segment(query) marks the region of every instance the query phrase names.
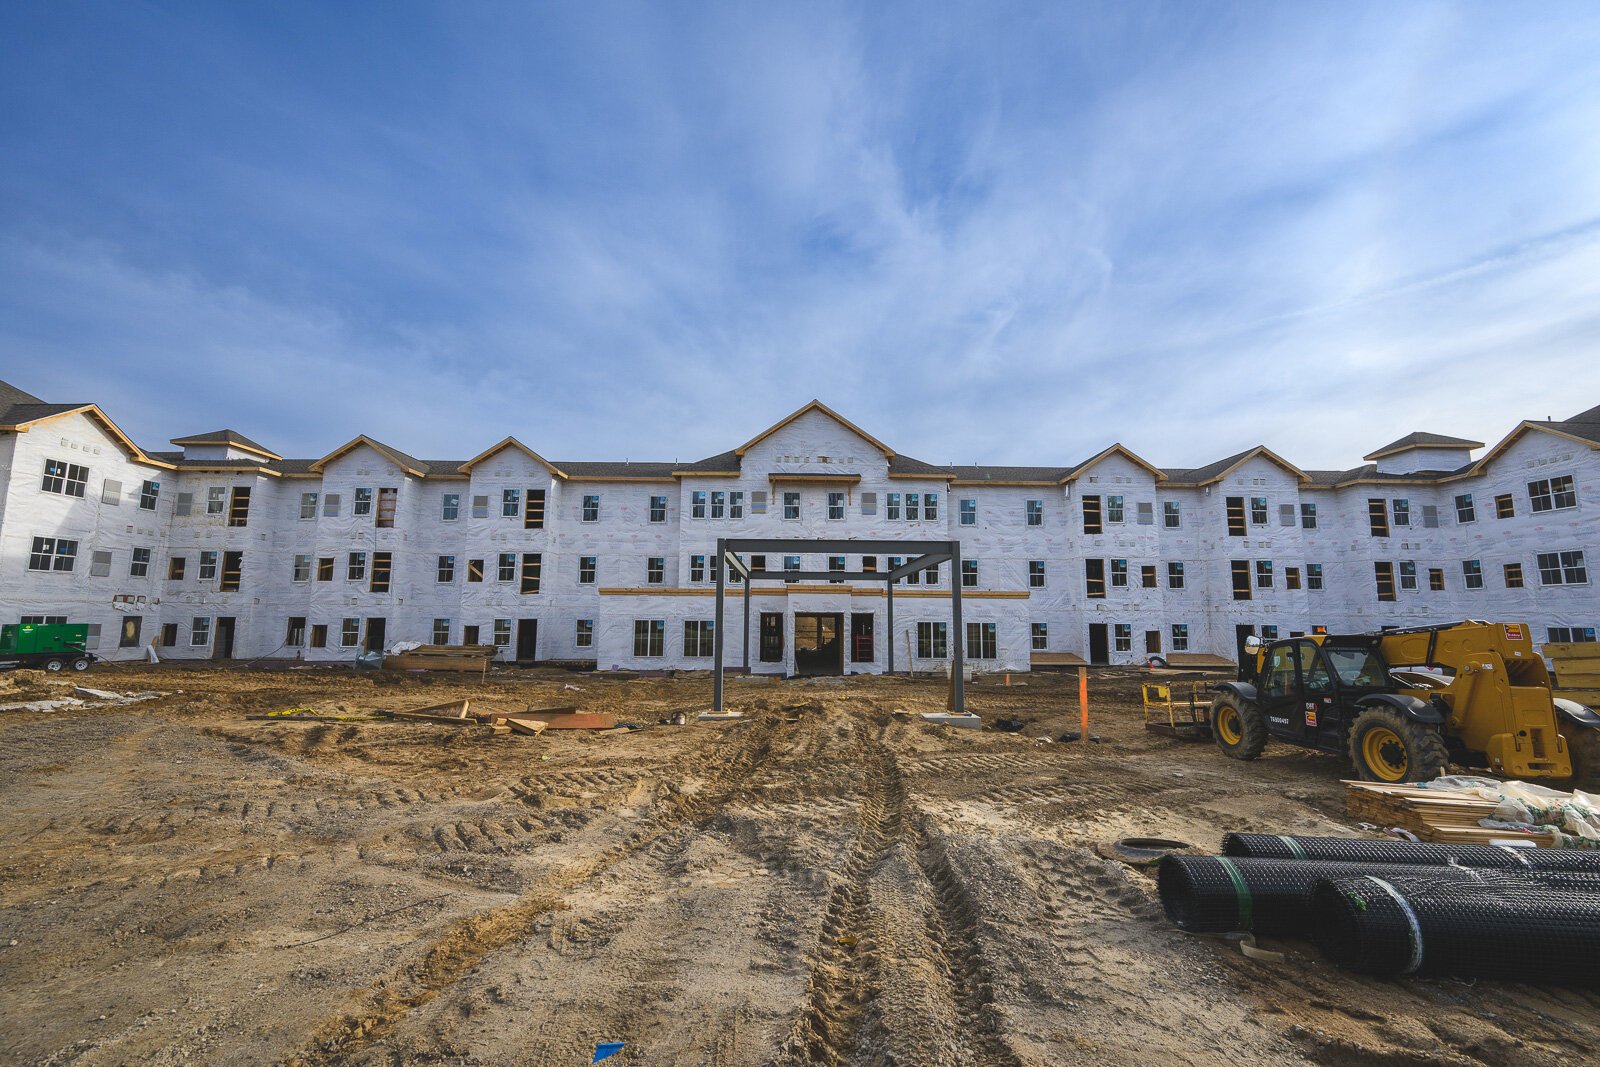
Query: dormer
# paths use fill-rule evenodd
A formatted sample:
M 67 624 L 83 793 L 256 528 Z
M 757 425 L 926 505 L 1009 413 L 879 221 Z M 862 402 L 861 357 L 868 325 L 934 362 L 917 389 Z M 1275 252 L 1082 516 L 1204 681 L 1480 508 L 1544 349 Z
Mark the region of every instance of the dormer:
M 226 429 L 176 439 L 172 439 L 170 443 L 183 449 L 183 459 L 188 460 L 250 460 L 258 462 L 269 462 L 281 460 L 280 456 L 241 434 Z
M 1363 459 L 1376 463 L 1376 473 L 1400 475 L 1426 471 L 1454 471 L 1470 463 L 1472 450 L 1484 447 L 1483 443 L 1449 436 L 1424 432 L 1414 432 L 1367 455 Z

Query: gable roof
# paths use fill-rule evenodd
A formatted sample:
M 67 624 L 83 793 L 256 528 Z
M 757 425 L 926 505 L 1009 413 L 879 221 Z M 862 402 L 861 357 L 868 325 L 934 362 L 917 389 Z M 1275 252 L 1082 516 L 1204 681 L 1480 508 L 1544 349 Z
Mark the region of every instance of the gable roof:
M 169 443 L 182 447 L 190 445 L 222 445 L 244 451 L 251 452 L 266 458 L 276 460 L 282 457 L 254 441 L 230 429 L 222 429 L 175 439 L 171 439 Z
M 893 450 L 814 398 L 812 401 L 760 433 L 733 452 L 736 456 L 741 457 L 752 447 L 804 415 L 812 411 L 820 412 L 864 439 L 880 450 L 887 459 L 896 456 Z
M 1188 470 L 1169 469 L 1164 472 L 1171 484 L 1200 487 L 1220 481 L 1235 469 L 1251 459 L 1259 456 L 1267 459 L 1294 475 L 1302 482 L 1310 482 L 1312 478 L 1307 473 L 1277 455 L 1263 445 L 1259 445 L 1245 451 L 1204 466 Z
M 1474 472 L 1481 472 L 1496 458 L 1529 431 L 1536 430 L 1553 434 L 1595 449 L 1600 449 L 1600 405 L 1586 410 L 1566 420 L 1554 421 L 1524 420 L 1473 465 Z
M 45 403 L 41 398 L 33 395 L 7 382 L 0 380 L 0 422 L 8 421 L 5 416 L 11 407 L 18 405 L 37 405 Z
M 1075 480 L 1091 467 L 1113 455 L 1120 455 L 1136 465 L 1150 472 L 1157 482 L 1166 480 L 1167 476 L 1165 472 L 1146 461 L 1119 443 L 1113 444 L 1083 463 L 1070 469 L 1070 473 L 1061 479 L 1063 482 Z
M 136 444 L 95 404 L 66 404 L 18 403 L 10 406 L 8 410 L 0 413 L 0 430 L 24 431 L 35 425 L 68 415 L 83 413 L 99 423 L 108 434 L 117 440 L 132 460 L 156 466 L 170 466 L 170 464 L 147 453 Z
M 308 471 L 320 474 L 327 464 L 358 447 L 365 445 L 396 464 L 404 472 L 415 477 L 422 477 L 428 474 L 428 464 L 364 435 L 358 436 L 332 452 L 309 465 Z
M 1455 437 L 1418 431 L 1411 433 L 1364 456 L 1365 460 L 1371 461 L 1418 448 L 1433 448 L 1472 449 L 1484 447 L 1484 443 Z
M 470 460 L 460 465 L 457 469 L 460 473 L 469 474 L 473 467 L 478 465 L 507 448 L 514 448 L 543 466 L 558 478 L 566 478 L 565 472 L 545 459 L 513 436 L 508 436 Z

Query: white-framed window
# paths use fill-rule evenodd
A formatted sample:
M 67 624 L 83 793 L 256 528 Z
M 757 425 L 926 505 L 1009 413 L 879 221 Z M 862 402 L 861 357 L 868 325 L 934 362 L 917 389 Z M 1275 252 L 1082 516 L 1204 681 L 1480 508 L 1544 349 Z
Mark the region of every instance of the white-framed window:
M 647 557 L 647 573 L 646 578 L 647 584 L 662 584 L 664 580 L 664 557 Z
M 203 646 L 210 644 L 212 619 L 208 617 L 193 617 L 191 623 L 190 646 Z
M 915 521 L 919 519 L 920 511 L 920 496 L 916 493 L 908 493 L 904 494 L 905 508 L 904 518 L 908 521 Z
M 786 572 L 798 572 L 801 568 L 801 557 L 798 555 L 786 555 L 783 559 L 783 570 Z
M 142 510 L 152 511 L 156 510 L 160 489 L 160 482 L 152 480 L 146 480 L 142 482 L 138 507 Z
M 695 519 L 705 519 L 707 515 L 707 492 L 703 490 L 693 490 L 691 494 L 691 517 Z
M 1536 513 L 1573 508 L 1577 506 L 1574 478 L 1568 475 L 1528 483 L 1528 490 L 1532 511 Z
M 1269 504 L 1267 497 L 1251 497 L 1249 501 L 1250 513 L 1250 521 L 1252 525 L 1263 526 L 1268 524 Z
M 664 643 L 665 621 L 659 620 L 634 620 L 634 634 L 633 653 L 635 657 L 652 658 L 664 656 Z
M 1187 651 L 1189 647 L 1189 628 L 1187 624 L 1172 624 L 1171 629 L 1171 642 L 1173 651 Z
M 594 584 L 596 580 L 597 566 L 597 557 L 592 555 L 579 557 L 578 584 Z
M 1164 501 L 1163 506 L 1163 520 L 1164 528 L 1173 529 L 1180 528 L 1182 524 L 1181 504 L 1177 501 Z
M 358 517 L 371 515 L 373 503 L 373 489 L 369 487 L 358 487 L 354 491 L 352 515 Z
M 1042 560 L 1032 560 L 1028 562 L 1029 574 L 1029 588 L 1046 588 L 1047 573 L 1046 562 Z
M 934 521 L 938 520 L 938 512 L 939 494 L 935 492 L 924 493 L 923 504 L 923 516 L 925 520 Z
M 667 522 L 667 497 L 663 495 L 652 495 L 649 499 L 649 511 L 648 522 L 656 524 L 661 524 Z
M 1458 524 L 1469 524 L 1475 522 L 1475 504 L 1471 493 L 1455 495 L 1454 500 Z
M 1542 585 L 1559 585 L 1588 584 L 1585 556 L 1583 550 L 1537 553 L 1537 560 Z
M 1306 529 L 1314 529 L 1318 527 L 1317 504 L 1302 502 L 1300 506 L 1301 528 Z
M 1114 649 L 1118 652 L 1130 652 L 1132 647 L 1132 637 L 1131 624 L 1114 624 Z
M 683 653 L 686 658 L 710 658 L 714 653 L 714 620 L 685 620 L 683 624 Z
M 309 554 L 297 554 L 293 556 L 292 582 L 307 582 L 311 579 L 313 557 Z
M 966 627 L 966 658 L 976 660 L 997 659 L 997 628 L 994 622 L 967 622 Z
M 729 491 L 729 515 L 730 519 L 738 520 L 743 518 L 745 492 L 739 490 Z
M 843 491 L 828 491 L 827 496 L 827 518 L 831 521 L 841 521 L 845 519 L 846 496 Z
M 152 553 L 152 549 L 148 547 L 136 547 L 131 549 L 129 577 L 148 577 Z
M 317 516 L 318 492 L 302 492 L 300 496 L 299 519 L 304 520 L 314 520 Z
M 964 558 L 961 563 L 961 583 L 964 588 L 972 588 L 977 587 L 979 580 L 979 565 L 977 559 Z
M 960 499 L 959 506 L 959 524 L 963 526 L 975 526 L 977 521 L 977 503 L 975 499 Z
M 575 647 L 592 647 L 593 639 L 594 621 L 590 619 L 577 619 L 575 623 Z M 509 644 L 509 622 L 508 620 L 507 635 L 507 644 Z
M 901 516 L 901 494 L 897 492 L 886 493 L 885 516 L 886 520 L 899 520 Z
M 202 550 L 199 554 L 199 560 L 198 579 L 202 581 L 210 581 L 216 579 L 219 554 L 217 550 Z
M 710 515 L 711 519 L 724 519 L 726 511 L 726 491 L 711 491 Z
M 513 582 L 517 580 L 518 561 L 516 553 L 500 553 L 497 557 L 497 582 Z
M 583 495 L 582 504 L 581 521 L 587 523 L 595 523 L 599 521 L 600 513 L 600 496 L 596 494 Z
M 56 572 L 70 572 L 74 569 L 79 541 L 67 539 L 40 537 L 33 537 L 28 566 L 29 571 Z
M 1396 527 L 1410 526 L 1410 504 L 1408 499 L 1399 498 L 1391 500 L 1391 524 Z
M 1048 650 L 1048 624 L 1044 622 L 1033 622 L 1031 626 L 1031 646 L 1033 650 Z
M 1462 567 L 1465 587 L 1470 590 L 1483 589 L 1484 583 L 1481 565 L 1481 560 L 1463 560 Z
M 1111 575 L 1111 583 L 1113 588 L 1126 588 L 1128 584 L 1128 561 L 1124 559 L 1112 559 L 1110 563 Z
M 1273 572 L 1273 563 L 1269 560 L 1257 560 L 1255 564 L 1256 584 L 1258 588 L 1272 588 L 1274 583 Z
M 341 514 L 342 502 L 342 495 L 338 493 L 324 493 L 322 504 L 322 513 L 324 517 L 337 517 Z
M 346 648 L 355 647 L 359 644 L 360 634 L 360 619 L 355 617 L 346 617 L 341 620 L 340 646 Z
M 461 493 L 446 493 L 441 495 L 441 521 L 452 522 L 459 520 Z
M 450 583 L 454 581 L 456 560 L 455 555 L 441 555 L 437 557 L 436 582 L 441 583 Z M 448 643 L 446 642 L 434 642 L 438 643 Z
M 47 458 L 45 462 L 41 491 L 80 498 L 84 498 L 88 470 L 85 466 Z
M 1105 518 L 1108 523 L 1121 524 L 1125 522 L 1125 514 L 1124 497 L 1119 495 L 1106 496 L 1106 505 Z
M 367 555 L 365 551 L 348 552 L 347 559 L 347 581 L 364 581 L 366 577 L 367 561 Z
M 689 582 L 694 583 L 702 583 L 705 579 L 705 567 L 706 557 L 702 554 L 692 554 L 689 559 Z
M 917 623 L 917 657 L 923 659 L 948 659 L 948 625 L 944 622 L 923 621 Z
M 438 645 L 446 645 L 450 644 L 451 622 L 450 618 L 434 618 L 432 629 L 432 643 Z
M 1176 589 L 1185 588 L 1185 566 L 1183 562 L 1167 562 L 1167 568 L 1168 582 L 1169 588 Z
M 492 631 L 493 635 L 492 640 L 494 645 L 498 648 L 510 647 L 512 635 L 511 619 L 500 618 L 493 620 Z
M 785 491 L 782 496 L 783 520 L 798 520 L 801 516 L 801 494 L 797 491 Z
M 1026 526 L 1042 526 L 1043 518 L 1043 500 L 1030 499 L 1025 502 Z
M 1319 563 L 1306 563 L 1306 586 L 1309 591 L 1321 591 L 1324 587 L 1323 565 Z
M 517 488 L 502 489 L 502 518 L 520 518 L 522 513 L 521 502 L 521 490 Z
M 1399 583 L 1401 590 L 1414 590 L 1418 589 L 1417 569 L 1415 561 L 1400 561 L 1398 565 Z
M 1592 643 L 1597 641 L 1597 632 L 1595 627 L 1549 627 L 1548 632 L 1549 643 Z
M 846 569 L 846 557 L 842 555 L 832 555 L 827 558 L 827 569 L 830 572 L 841 573 Z M 830 579 L 830 583 L 834 584 L 838 584 L 843 580 L 839 579 Z
M 206 511 L 207 515 L 223 514 L 227 509 L 227 502 L 228 490 L 226 486 L 212 486 L 207 489 Z

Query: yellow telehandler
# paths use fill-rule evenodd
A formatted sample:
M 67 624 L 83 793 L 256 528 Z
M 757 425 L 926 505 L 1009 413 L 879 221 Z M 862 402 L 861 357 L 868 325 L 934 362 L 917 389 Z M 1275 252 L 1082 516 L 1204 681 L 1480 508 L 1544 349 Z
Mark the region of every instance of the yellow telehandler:
M 1560 788 L 1600 789 L 1600 715 L 1583 705 L 1553 696 L 1550 674 L 1525 624 L 1466 621 L 1458 623 L 1351 635 L 1316 635 L 1266 643 L 1248 638 L 1237 680 L 1219 684 L 1209 713 L 1213 736 L 1224 754 L 1246 760 L 1259 756 L 1269 738 L 1326 752 L 1348 753 L 1360 779 L 1383 782 L 1421 781 L 1437 776 L 1451 763 Z

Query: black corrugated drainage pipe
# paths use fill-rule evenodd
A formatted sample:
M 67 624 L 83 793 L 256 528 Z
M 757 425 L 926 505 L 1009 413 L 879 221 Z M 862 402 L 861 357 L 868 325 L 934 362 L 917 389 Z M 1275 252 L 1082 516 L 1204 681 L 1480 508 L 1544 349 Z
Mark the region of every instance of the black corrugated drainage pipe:
M 1226 833 L 1222 844 L 1225 856 L 1349 862 L 1390 863 L 1437 866 L 1451 864 L 1474 867 L 1519 870 L 1531 869 L 1600 872 L 1600 851 L 1485 845 L 1454 845 L 1374 839 L 1351 839 L 1241 833 Z

